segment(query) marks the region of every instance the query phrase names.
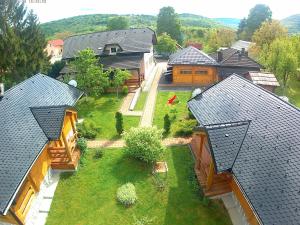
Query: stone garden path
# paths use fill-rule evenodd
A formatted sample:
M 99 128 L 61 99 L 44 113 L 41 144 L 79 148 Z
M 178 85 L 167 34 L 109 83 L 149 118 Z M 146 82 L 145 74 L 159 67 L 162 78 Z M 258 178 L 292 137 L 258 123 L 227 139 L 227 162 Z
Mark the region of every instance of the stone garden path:
M 88 141 L 88 148 L 120 148 L 125 146 L 125 144 L 123 140 L 94 140 L 92 141 Z M 191 140 L 191 138 L 167 138 L 163 140 L 163 144 L 166 146 L 170 146 L 183 145 L 189 144 Z

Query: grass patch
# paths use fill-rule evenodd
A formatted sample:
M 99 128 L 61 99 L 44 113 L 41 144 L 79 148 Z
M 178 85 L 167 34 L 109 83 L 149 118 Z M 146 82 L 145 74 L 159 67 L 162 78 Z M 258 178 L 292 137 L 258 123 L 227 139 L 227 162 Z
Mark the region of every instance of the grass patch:
M 135 106 L 134 110 L 137 111 L 143 111 L 147 97 L 148 96 L 148 92 L 144 92 L 142 91 Z
M 71 176 L 67 173 L 62 175 L 56 191 L 49 215 L 47 219 L 47 225 L 68 225 L 73 224 L 102 225 L 112 224 L 133 225 L 135 218 L 139 219 L 146 218 L 154 220 L 153 225 L 180 225 L 184 224 L 193 225 L 203 224 L 208 225 L 223 225 L 232 224 L 223 204 L 213 199 L 207 207 L 203 204 L 198 192 L 195 191 L 193 182 L 190 181 L 193 176 L 193 161 L 189 149 L 185 146 L 169 148 L 167 152 L 166 157 L 169 169 L 166 188 L 162 191 L 158 191 L 155 182 L 154 178 L 151 174 L 151 167 L 139 161 L 127 157 L 124 153 L 122 149 L 106 149 L 104 156 L 100 159 L 94 159 L 95 150 L 91 150 L 87 153 L 84 166 L 81 166 L 78 171 Z M 138 199 L 135 205 L 127 208 L 116 201 L 116 192 L 119 187 L 128 182 L 135 184 Z
M 290 80 L 287 86 L 288 86 L 286 91 L 286 95 L 289 99 L 289 102 L 293 104 L 298 107 L 300 107 L 300 81 L 296 76 L 292 76 Z M 278 95 L 282 96 L 283 94 L 283 90 L 282 86 L 277 88 L 276 87 L 275 93 Z
M 187 102 L 190 98 L 191 96 L 191 92 L 187 91 L 172 92 L 160 91 L 157 95 L 153 124 L 162 129 L 164 124 L 164 117 L 167 112 L 172 120 L 171 125 L 171 129 L 169 137 L 170 136 L 174 136 L 175 126 L 173 125 L 181 119 L 184 119 L 188 114 Z M 172 105 L 168 105 L 167 103 L 168 99 L 169 99 L 174 96 L 175 95 L 176 95 L 179 102 L 176 104 Z M 172 113 L 172 111 L 176 111 L 176 113 Z M 174 115 L 176 115 L 176 118 L 174 118 Z
M 98 127 L 99 131 L 96 137 L 98 139 L 118 139 L 119 137 L 116 131 L 115 126 L 115 114 L 119 109 L 122 103 L 124 96 L 116 97 L 116 94 L 107 94 L 97 99 L 90 97 L 86 97 L 80 100 L 77 105 L 78 113 L 79 118 L 83 118 L 87 121 L 91 121 L 95 123 L 96 127 Z M 140 117 L 127 116 L 123 116 L 124 125 L 124 129 L 128 130 L 129 128 L 138 126 L 140 119 Z

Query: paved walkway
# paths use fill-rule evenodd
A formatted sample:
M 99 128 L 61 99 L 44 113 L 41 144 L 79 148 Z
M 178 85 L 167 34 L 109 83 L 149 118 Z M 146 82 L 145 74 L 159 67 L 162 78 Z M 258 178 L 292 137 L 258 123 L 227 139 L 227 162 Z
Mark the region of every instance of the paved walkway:
M 122 103 L 121 107 L 119 111 L 125 116 L 142 116 L 143 112 L 141 111 L 133 111 L 129 110 L 130 105 L 134 97 L 135 93 L 128 93 L 128 94 L 124 99 Z
M 125 146 L 125 142 L 122 140 L 94 140 L 92 141 L 88 141 L 88 148 L 120 148 Z M 163 140 L 163 144 L 166 146 L 170 146 L 183 145 L 189 144 L 191 140 L 191 138 L 167 138 Z
M 162 73 L 166 68 L 167 64 L 165 63 L 158 63 L 157 66 L 156 73 L 154 78 L 150 89 L 148 95 L 147 100 L 145 105 L 143 114 L 141 119 L 140 126 L 147 127 L 153 126 L 152 125 L 152 123 L 155 106 L 156 99 L 157 93 L 157 89 L 160 78 Z

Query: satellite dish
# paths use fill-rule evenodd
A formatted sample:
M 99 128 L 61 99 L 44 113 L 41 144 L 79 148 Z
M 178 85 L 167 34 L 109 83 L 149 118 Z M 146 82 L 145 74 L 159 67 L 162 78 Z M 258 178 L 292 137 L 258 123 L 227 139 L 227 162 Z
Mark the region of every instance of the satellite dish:
M 202 93 L 202 90 L 200 88 L 196 88 L 192 93 L 192 98 L 193 98 L 198 95 Z
M 68 84 L 72 86 L 77 87 L 77 82 L 74 80 L 70 80 Z

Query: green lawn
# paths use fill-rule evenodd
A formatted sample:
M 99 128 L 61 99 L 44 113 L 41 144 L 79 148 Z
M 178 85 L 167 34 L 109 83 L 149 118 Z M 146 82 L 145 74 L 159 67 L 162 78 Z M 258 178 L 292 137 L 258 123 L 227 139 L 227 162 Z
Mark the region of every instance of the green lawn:
M 300 80 L 295 77 L 291 77 L 293 78 L 289 81 L 288 86 L 286 93 L 287 97 L 288 97 L 290 102 L 298 107 L 300 107 Z M 283 95 L 283 89 L 280 87 L 276 89 L 275 93 L 278 95 Z
M 164 122 L 164 115 L 168 113 L 171 118 L 175 118 L 172 116 L 176 115 L 176 118 L 172 120 L 172 125 L 178 121 L 178 120 L 187 118 L 188 113 L 187 102 L 190 98 L 191 96 L 191 92 L 187 91 L 170 92 L 164 91 L 160 91 L 157 95 L 155 110 L 153 122 L 154 126 L 155 125 L 159 128 L 163 128 Z M 176 95 L 179 102 L 176 104 L 172 105 L 168 105 L 167 103 L 168 99 L 169 99 L 174 96 L 175 95 Z M 174 134 L 174 130 L 175 126 L 171 126 L 171 132 L 170 132 L 173 137 Z
M 107 94 L 97 99 L 92 97 L 84 98 L 79 101 L 76 107 L 78 110 L 78 114 L 79 118 L 83 118 L 87 121 L 93 121 L 97 127 L 101 128 L 96 137 L 98 139 L 115 139 L 119 138 L 116 131 L 115 126 L 115 114 L 119 109 L 122 103 L 124 96 L 119 96 L 119 98 L 116 97 L 116 94 Z M 125 131 L 131 127 L 135 127 L 139 125 L 140 117 L 127 116 L 123 116 Z
M 141 93 L 135 106 L 134 110 L 137 111 L 142 111 L 144 108 L 145 104 L 148 94 L 148 92 L 141 92 Z
M 227 212 L 219 201 L 214 200 L 206 207 L 202 202 L 198 192 L 195 188 L 193 168 L 192 164 L 193 162 L 188 148 L 184 146 L 182 147 L 174 147 L 168 149 L 166 157 L 169 169 L 167 180 L 167 188 L 162 192 L 157 190 L 154 184 L 154 179 L 151 173 L 151 167 L 147 166 L 143 163 L 127 157 L 121 149 L 106 149 L 103 158 L 99 159 L 92 158 L 96 150 L 90 150 L 87 154 L 85 164 L 79 167 L 79 171 L 73 174 L 67 173 L 62 175 L 61 179 L 57 188 L 46 225 L 101 225 L 134 225 L 134 217 L 140 219 L 146 216 L 154 221 L 151 225 L 224 225 L 231 224 Z M 127 208 L 120 204 L 116 200 L 116 192 L 118 188 L 126 182 L 132 182 L 136 188 L 138 199 L 137 203 L 133 206 Z

